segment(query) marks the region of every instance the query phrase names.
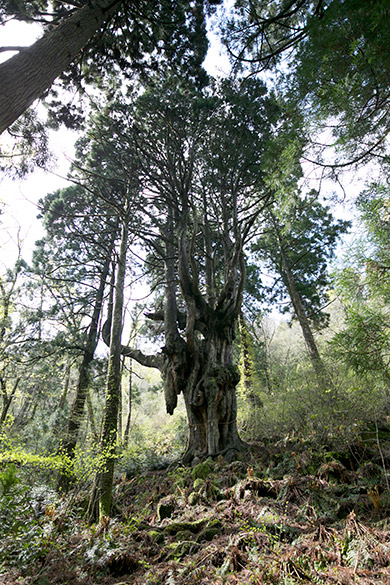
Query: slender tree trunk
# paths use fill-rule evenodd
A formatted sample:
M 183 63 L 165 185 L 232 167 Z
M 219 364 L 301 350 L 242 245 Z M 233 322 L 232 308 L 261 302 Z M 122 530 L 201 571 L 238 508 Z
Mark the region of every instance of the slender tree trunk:
M 121 398 L 119 402 L 118 421 L 118 442 L 121 446 L 122 444 L 123 430 L 123 424 L 122 420 L 123 414 L 123 407 L 122 403 L 123 393 L 122 387 L 124 379 L 124 377 L 125 357 L 123 356 L 121 361 L 120 372 L 121 387 L 120 392 Z
M 19 412 L 16 417 L 15 422 L 16 426 L 20 427 L 25 426 L 28 422 L 33 420 L 34 415 L 36 406 L 34 401 L 35 397 L 32 392 L 38 392 L 35 385 L 33 388 L 30 388 L 25 399 L 24 400 Z
M 270 341 L 266 332 L 263 329 L 264 345 L 264 359 L 263 368 L 266 386 L 267 394 L 271 394 L 272 390 L 272 381 L 270 359 Z
M 4 379 L 0 377 L 0 385 L 3 405 L 2 410 L 0 417 L 0 429 L 3 424 L 6 418 L 13 399 L 15 395 L 18 386 L 21 379 L 19 376 L 15 381 L 11 391 L 8 396 L 6 389 L 6 383 Z
M 93 360 L 98 341 L 98 329 L 102 306 L 105 287 L 111 260 L 109 253 L 103 267 L 97 292 L 86 344 L 86 348 L 80 365 L 78 382 L 74 399 L 69 418 L 66 435 L 65 439 L 62 446 L 63 452 L 73 461 L 78 434 L 84 417 L 84 408 L 89 386 L 89 374 L 90 366 Z M 70 477 L 60 476 L 58 482 L 58 487 L 66 489 L 71 481 Z
M 329 386 L 330 382 L 326 370 L 319 353 L 318 348 L 303 305 L 301 297 L 296 285 L 294 277 L 289 265 L 282 243 L 279 237 L 279 242 L 282 266 L 286 279 L 286 285 L 299 322 L 314 370 L 319 383 L 323 386 Z
M 124 0 L 93 0 L 88 2 L 60 24 L 47 32 L 30 47 L 22 50 L 16 55 L 0 65 L 0 134 L 8 127 L 37 99 L 49 88 L 57 77 L 69 66 L 89 40 L 118 8 Z
M 31 415 L 28 422 L 32 422 L 34 420 L 38 407 L 38 406 L 40 399 L 42 393 L 41 386 L 37 386 L 37 390 L 32 403 L 32 410 Z
M 17 415 L 15 419 L 15 422 L 16 426 L 20 427 L 25 425 L 27 421 L 29 411 L 31 408 L 32 403 L 32 399 L 31 394 L 28 394 L 26 398 L 25 398 Z
M 98 439 L 98 434 L 97 432 L 95 419 L 92 402 L 90 390 L 88 388 L 87 394 L 86 401 L 87 399 L 87 404 L 88 416 L 91 428 L 92 435 L 95 441 L 96 440 Z
M 265 381 L 266 390 L 267 394 L 270 394 L 272 390 L 272 381 L 271 383 L 272 378 L 271 374 L 270 357 L 270 341 L 268 337 L 267 333 L 264 329 L 263 325 L 261 325 L 261 328 L 263 336 L 263 343 L 259 338 L 255 328 L 253 331 L 253 334 L 256 340 L 259 345 L 264 345 L 264 357 L 262 363 L 262 367 L 264 375 Z
M 113 312 L 111 328 L 109 358 L 106 389 L 106 398 L 101 443 L 101 450 L 104 460 L 103 469 L 99 475 L 99 517 L 110 515 L 112 502 L 112 489 L 118 437 L 118 416 L 121 397 L 121 353 L 122 349 L 121 340 L 123 322 L 124 288 L 126 268 L 126 255 L 128 239 L 128 224 L 125 218 L 122 225 L 122 235 L 116 275 Z
M 131 419 L 132 411 L 132 381 L 133 377 L 132 366 L 133 361 L 130 357 L 129 364 L 129 373 L 128 396 L 128 407 L 126 424 L 124 434 L 123 442 L 125 447 L 128 445 L 130 430 Z
M 71 361 L 69 357 L 68 359 L 65 367 L 64 376 L 64 381 L 63 390 L 59 404 L 58 408 L 60 411 L 64 407 L 68 393 L 70 383 Z

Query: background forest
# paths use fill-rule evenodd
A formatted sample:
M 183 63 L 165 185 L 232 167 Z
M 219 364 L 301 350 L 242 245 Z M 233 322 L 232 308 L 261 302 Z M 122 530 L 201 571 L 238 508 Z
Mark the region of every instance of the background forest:
M 75 147 L 65 187 L 34 193 L 42 235 L 30 252 L 17 237 L 17 261 L 10 263 L 9 243 L 3 247 L 0 292 L 0 582 L 11 583 L 266 583 L 389 583 L 390 354 L 390 204 L 388 174 L 390 9 L 386 0 L 241 0 L 224 4 L 217 0 L 136 1 L 36 2 L 0 2 L 0 22 L 5 28 L 15 21 L 40 27 L 39 38 L 31 47 L 3 46 L 1 52 L 12 56 L 0 63 L 0 166 L 5 180 L 28 181 L 37 169 L 55 173 L 55 147 L 65 129 L 74 133 Z M 230 58 L 230 74 L 218 75 L 219 51 Z M 2 229 L 7 230 L 7 205 L 0 200 Z

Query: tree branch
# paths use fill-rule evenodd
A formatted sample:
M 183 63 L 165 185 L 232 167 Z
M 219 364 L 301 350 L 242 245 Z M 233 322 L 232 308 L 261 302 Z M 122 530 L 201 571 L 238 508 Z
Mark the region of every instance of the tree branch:
M 149 355 L 144 354 L 143 352 L 137 349 L 127 346 L 121 345 L 121 354 L 126 357 L 129 357 L 135 360 L 140 364 L 146 367 L 152 367 L 160 370 L 161 372 L 163 365 L 163 358 L 161 354 Z M 111 324 L 110 319 L 107 319 L 103 325 L 102 330 L 102 338 L 105 344 L 109 347 L 110 345 L 110 336 Z
M 0 49 L 0 53 L 10 51 L 19 52 L 24 50 L 29 47 L 25 46 L 1 46 Z

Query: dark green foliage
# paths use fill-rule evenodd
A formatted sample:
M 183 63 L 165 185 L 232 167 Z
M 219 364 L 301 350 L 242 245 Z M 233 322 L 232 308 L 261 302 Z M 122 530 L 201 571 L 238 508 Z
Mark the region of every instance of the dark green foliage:
M 362 306 L 360 307 L 351 307 L 347 309 L 347 313 L 344 330 L 336 334 L 333 342 L 337 348 L 338 352 L 346 358 L 348 364 L 352 366 L 358 373 L 371 372 L 384 374 L 386 380 L 390 379 L 387 366 L 390 353 L 390 343 L 389 332 L 390 324 L 387 316 L 379 312 L 377 307 Z
M 63 123 L 69 128 L 80 128 L 83 120 L 83 108 L 74 103 L 73 91 L 68 100 L 62 96 L 58 100 L 58 89 L 85 91 L 85 87 L 91 84 L 105 90 L 113 78 L 142 78 L 146 80 L 149 75 L 169 70 L 185 75 L 194 83 L 201 87 L 207 84 L 207 76 L 202 66 L 208 47 L 205 22 L 205 10 L 210 11 L 217 2 L 178 0 L 163 0 L 153 3 L 141 0 L 134 5 L 122 0 L 108 2 L 53 3 L 45 14 L 46 4 L 18 2 L 0 6 L 0 18 L 4 23 L 8 16 L 27 21 L 37 19 L 46 26 L 43 42 L 58 59 L 44 61 L 44 55 L 40 53 L 42 45 L 40 40 L 31 47 L 31 54 L 36 56 L 36 76 L 29 78 L 24 74 L 27 97 L 16 102 L 16 94 L 20 92 L 17 79 L 12 77 L 12 69 L 31 71 L 31 66 L 23 50 L 0 69 L 4 79 L 4 92 L 0 97 L 8 106 L 9 114 L 3 116 L 1 131 L 5 130 L 28 108 L 35 99 L 39 98 L 56 82 L 52 99 L 48 100 L 50 126 L 57 127 Z M 55 34 L 53 24 L 66 27 L 70 23 L 69 32 L 60 37 Z M 79 34 L 85 18 L 85 34 Z M 10 107 L 14 96 L 15 109 L 11 114 Z
M 152 5 L 145 1 L 138 2 L 136 7 L 124 2 L 107 27 L 89 43 L 85 49 L 82 61 L 82 68 L 72 66 L 72 75 L 89 82 L 103 81 L 102 73 L 115 66 L 124 76 L 133 77 L 135 73 L 149 73 L 158 69 L 162 66 L 186 72 L 190 80 L 198 79 L 204 82 L 205 76 L 200 70 L 208 45 L 205 33 L 204 14 L 204 2 L 198 1 L 192 5 L 185 0 L 174 1 L 162 0 Z
M 333 344 L 338 354 L 343 356 L 348 364 L 359 374 L 370 374 L 385 383 L 385 387 L 389 385 L 390 325 L 388 313 L 388 304 L 390 296 L 390 260 L 388 244 L 389 228 L 389 199 L 387 187 L 375 184 L 360 195 L 358 203 L 364 226 L 367 231 L 367 237 L 356 244 L 346 261 L 346 265 L 337 275 L 337 284 L 340 292 L 345 313 L 345 327 L 333 338 Z
M 389 43 L 389 8 L 387 0 L 376 0 L 369 2 L 362 0 L 295 0 L 291 2 L 258 0 L 251 2 L 237 1 L 234 14 L 224 31 L 225 43 L 230 47 L 236 66 L 257 71 L 265 69 L 280 70 L 283 78 L 288 70 L 286 89 L 297 108 L 301 110 L 310 124 L 317 124 L 319 119 L 332 119 L 333 141 L 336 151 L 347 152 L 350 161 L 356 162 L 379 153 L 386 148 L 385 139 L 389 129 L 389 77 L 390 63 L 388 53 L 385 49 Z M 322 158 L 323 143 L 318 150 L 318 159 L 326 163 Z M 338 158 L 336 163 L 345 164 L 345 159 Z
M 248 277 L 246 289 L 250 296 L 259 301 L 267 302 L 272 306 L 279 302 L 279 310 L 283 313 L 290 313 L 292 308 L 291 299 L 287 301 L 288 293 L 288 284 L 281 256 L 281 247 L 285 254 L 308 318 L 317 327 L 326 325 L 327 315 L 322 309 L 328 302 L 327 294 L 330 286 L 329 263 L 334 256 L 338 238 L 347 231 L 352 223 L 342 220 L 335 220 L 328 206 L 322 205 L 314 191 L 304 197 L 296 195 L 284 200 L 280 208 L 276 204 L 265 213 L 266 219 L 262 227 L 263 234 L 252 246 L 252 253 L 248 261 Z M 265 272 L 269 279 L 261 279 Z M 270 278 L 274 279 L 271 284 L 266 283 Z
M 9 176 L 13 179 L 21 179 L 34 172 L 36 168 L 46 168 L 52 162 L 53 156 L 49 148 L 48 127 L 39 119 L 37 114 L 34 110 L 30 109 L 8 129 L 13 141 L 10 146 L 4 145 L 0 150 L 0 169 L 4 174 Z
M 384 139 L 389 130 L 390 120 L 388 112 L 390 60 L 388 53 L 384 48 L 390 43 L 390 32 L 386 24 L 390 16 L 388 2 L 381 0 L 367 2 L 363 0 L 333 0 L 322 4 L 320 17 L 311 18 L 307 30 L 307 37 L 299 50 L 296 82 L 300 98 L 306 97 L 306 103 L 314 113 L 327 117 L 339 116 L 334 133 L 340 147 L 348 146 L 349 156 L 357 160 L 365 153 L 377 153 L 384 145 Z
M 47 15 L 48 9 L 48 2 L 44 0 L 25 1 L 21 0 L 1 0 L 0 5 L 0 24 L 7 22 L 10 18 L 14 18 L 17 20 L 29 22 L 34 20 L 39 21 Z M 58 5 L 59 3 L 55 2 L 54 4 Z
M 45 238 L 37 242 L 33 257 L 33 273 L 40 278 L 40 286 L 45 288 L 47 294 L 51 299 L 50 306 L 46 301 L 45 306 L 46 318 L 56 324 L 55 345 L 72 350 L 77 355 L 86 343 L 86 331 L 90 324 L 85 319 L 91 317 L 99 283 L 106 261 L 110 260 L 117 231 L 117 219 L 96 199 L 80 186 L 57 191 L 47 195 L 40 203 L 40 216 L 44 221 L 46 232 Z

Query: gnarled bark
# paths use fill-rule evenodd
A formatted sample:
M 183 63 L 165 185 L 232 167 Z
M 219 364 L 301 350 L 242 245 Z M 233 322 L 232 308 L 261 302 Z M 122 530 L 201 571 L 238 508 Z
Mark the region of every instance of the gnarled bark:
M 184 336 L 180 336 L 183 352 L 181 361 L 179 353 L 175 355 L 176 364 L 175 369 L 181 373 L 180 385 L 175 388 L 170 379 L 165 377 L 165 386 L 171 385 L 171 392 L 183 392 L 189 426 L 188 444 L 184 458 L 184 462 L 190 462 L 196 457 L 202 458 L 239 450 L 242 445 L 237 429 L 237 421 L 236 386 L 239 380 L 238 370 L 233 364 L 232 349 L 235 332 L 236 321 L 241 307 L 243 284 L 245 280 L 245 270 L 240 239 L 226 247 L 226 260 L 225 283 L 219 295 L 215 294 L 213 283 L 214 279 L 211 264 L 208 268 L 205 296 L 201 291 L 198 273 L 194 258 L 193 240 L 187 241 L 188 228 L 187 217 L 183 213 L 178 238 L 178 274 L 181 292 L 186 304 L 186 325 Z M 206 249 L 208 245 L 208 231 L 205 225 L 204 234 Z M 193 236 L 198 232 L 195 224 L 192 229 Z
M 234 251 L 231 259 L 237 264 L 234 268 L 230 265 L 227 283 L 219 296 L 212 300 L 212 307 L 202 296 L 191 271 L 188 256 L 191 252 L 183 236 L 181 254 L 179 261 L 179 279 L 176 271 L 174 250 L 167 240 L 164 260 L 165 268 L 165 298 L 164 311 L 152 314 L 153 319 L 164 321 L 165 344 L 160 354 L 148 356 L 137 350 L 122 345 L 122 355 L 127 355 L 144 365 L 158 368 L 163 376 L 167 412 L 173 415 L 179 393 L 183 393 L 189 427 L 187 448 L 183 458 L 185 463 L 190 463 L 195 457 L 204 458 L 222 453 L 230 455 L 240 450 L 243 444 L 238 435 L 237 420 L 236 386 L 239 380 L 238 370 L 233 364 L 232 356 L 236 322 L 241 305 L 242 288 L 245 275 L 241 254 Z M 178 279 L 186 302 L 186 313 L 178 312 L 176 303 Z M 104 342 L 109 343 L 109 321 L 103 326 Z
M 208 364 L 202 372 L 199 380 L 188 386 L 184 393 L 184 397 L 189 425 L 189 433 L 187 449 L 183 461 L 190 463 L 195 457 L 202 458 L 240 450 L 241 442 L 238 435 L 236 420 L 237 415 L 236 392 L 236 386 L 239 380 L 239 374 L 237 368 L 231 365 L 219 363 L 214 365 Z

